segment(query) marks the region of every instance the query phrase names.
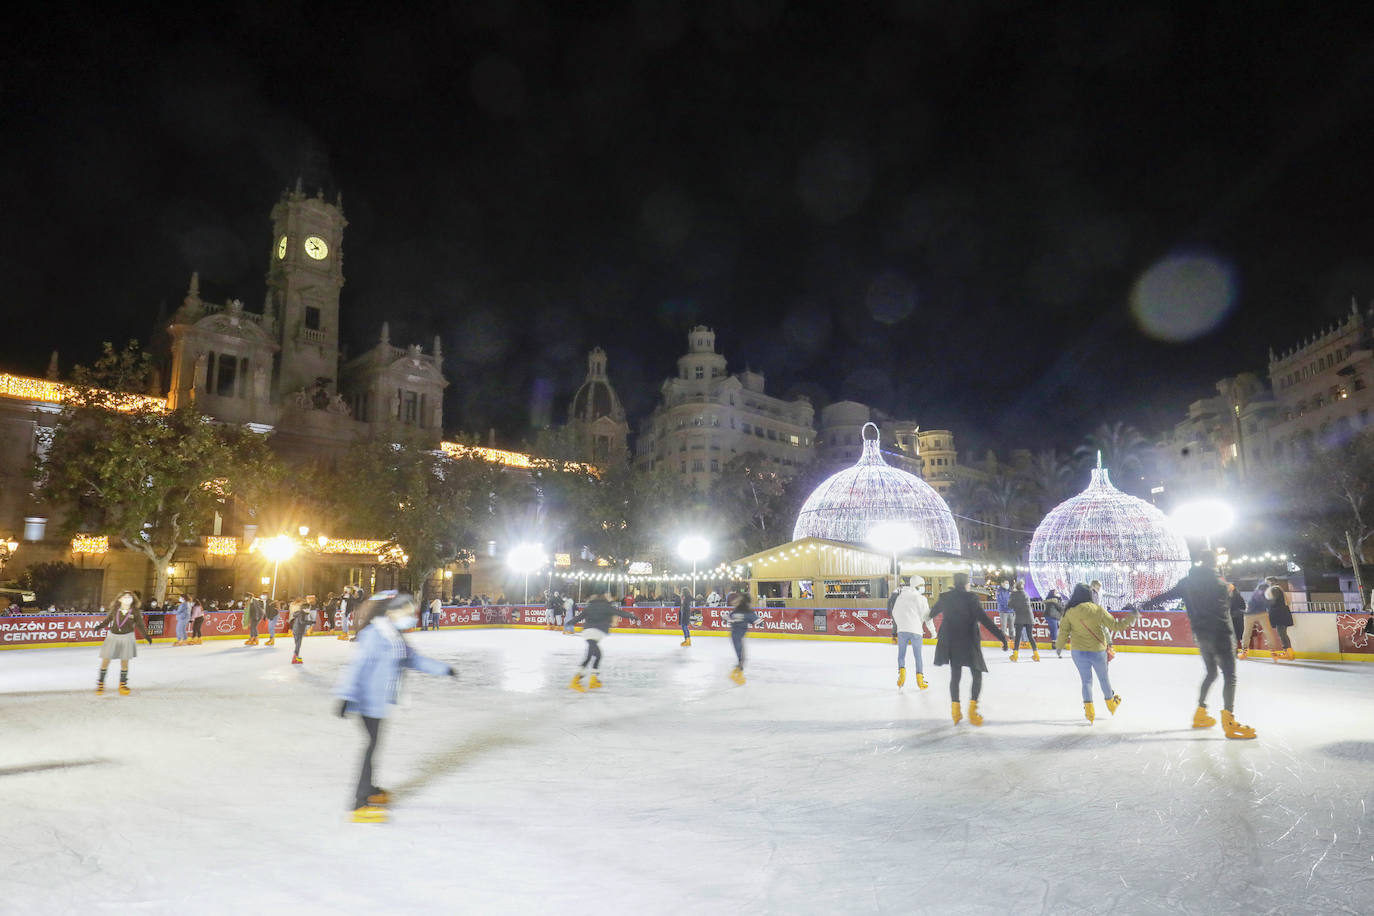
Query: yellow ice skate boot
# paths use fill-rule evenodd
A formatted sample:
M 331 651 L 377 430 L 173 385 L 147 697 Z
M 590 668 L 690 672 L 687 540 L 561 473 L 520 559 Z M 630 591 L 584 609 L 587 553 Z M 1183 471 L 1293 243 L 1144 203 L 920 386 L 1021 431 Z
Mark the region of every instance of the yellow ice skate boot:
M 273 636 L 266 641 L 265 645 L 270 646 L 275 645 L 275 637 Z
M 687 636 L 680 644 L 681 647 L 690 647 L 692 643 L 691 642 L 691 638 Z
M 928 688 L 928 683 L 925 679 L 922 673 L 918 672 L 916 675 L 916 682 L 919 689 L 923 690 Z
M 1118 693 L 1105 700 L 1105 702 L 1110 714 L 1114 715 L 1118 707 L 1122 704 L 1122 699 Z
M 741 667 L 737 666 L 731 671 L 730 678 L 735 684 L 742 686 L 747 682 Z
M 905 667 L 899 667 L 898 671 L 897 686 L 901 688 L 904 684 L 906 679 L 906 671 Z
M 103 695 L 105 691 L 104 684 L 99 682 L 95 691 L 96 695 Z
M 589 689 L 597 689 L 602 687 L 603 685 L 596 673 L 592 673 L 590 677 L 588 685 Z
M 1192 724 L 1192 728 L 1210 728 L 1216 724 L 1216 719 L 1209 715 L 1205 706 L 1200 705 L 1196 709 Z
M 583 684 L 583 676 L 580 674 L 576 674 L 569 685 L 570 689 L 580 692 L 586 692 L 586 688 Z
M 118 688 L 118 691 L 121 696 L 127 696 L 131 695 L 131 689 L 126 685 L 128 684 L 121 683 Z
M 1085 717 L 1090 724 L 1095 721 L 1095 710 L 1093 702 L 1084 702 L 1084 713 Z
M 1236 721 L 1230 710 L 1222 710 L 1222 721 L 1225 737 L 1232 739 L 1256 739 L 1256 733 L 1253 727 L 1243 725 Z
M 1038 651 L 1033 651 L 1032 655 L 1032 659 L 1034 662 L 1038 662 L 1041 660 Z
M 968 719 L 971 724 L 975 726 L 981 726 L 984 721 L 983 717 L 978 713 L 978 701 L 974 700 L 969 703 Z
M 1010 662 L 1017 662 L 1019 655 L 1019 649 L 1017 650 L 1013 650 L 1010 656 Z
M 376 793 L 368 796 L 368 804 L 371 806 L 383 806 L 389 804 L 392 799 L 389 792 L 380 788 Z
M 386 811 L 382 806 L 368 804 L 354 810 L 352 820 L 355 823 L 385 823 L 387 819 Z
M 957 701 L 951 702 L 951 712 L 953 723 L 957 725 L 962 719 L 961 704 Z

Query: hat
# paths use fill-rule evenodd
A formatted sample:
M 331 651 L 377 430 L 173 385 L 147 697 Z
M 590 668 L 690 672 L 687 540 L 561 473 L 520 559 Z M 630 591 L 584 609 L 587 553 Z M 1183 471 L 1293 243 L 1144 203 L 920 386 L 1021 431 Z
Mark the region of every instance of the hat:
M 910 580 L 910 586 L 917 589 L 924 587 L 925 581 L 923 577 L 918 575 L 913 575 Z

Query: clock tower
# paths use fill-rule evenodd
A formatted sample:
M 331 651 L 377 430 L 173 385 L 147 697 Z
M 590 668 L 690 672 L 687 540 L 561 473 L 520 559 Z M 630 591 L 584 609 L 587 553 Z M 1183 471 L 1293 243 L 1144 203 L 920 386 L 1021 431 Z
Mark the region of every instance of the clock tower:
M 340 200 L 330 204 L 319 191 L 313 198 L 303 194 L 299 180 L 294 190 L 285 192 L 270 213 L 273 230 L 266 281 L 268 294 L 263 314 L 273 316 L 279 345 L 276 390 L 279 398 L 314 386 L 317 379 L 326 379 L 328 392 L 336 393 L 339 364 L 339 295 L 344 283 L 342 268 L 342 235 L 346 225 Z

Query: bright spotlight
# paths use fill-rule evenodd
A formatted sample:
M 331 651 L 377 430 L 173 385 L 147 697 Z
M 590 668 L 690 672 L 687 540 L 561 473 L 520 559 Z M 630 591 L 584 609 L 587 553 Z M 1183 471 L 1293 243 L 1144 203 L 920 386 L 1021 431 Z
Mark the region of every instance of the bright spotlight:
M 1207 540 L 1231 528 L 1235 519 L 1234 509 L 1228 504 L 1218 499 L 1202 499 L 1178 506 L 1170 516 L 1173 521 L 1185 535 Z
M 706 557 L 710 550 L 710 544 L 705 538 L 697 535 L 691 535 L 683 538 L 678 545 L 678 554 L 685 561 L 696 563 Z
M 507 555 L 507 565 L 516 572 L 529 573 L 541 567 L 546 561 L 544 546 L 540 543 L 526 542 L 517 545 L 511 549 Z

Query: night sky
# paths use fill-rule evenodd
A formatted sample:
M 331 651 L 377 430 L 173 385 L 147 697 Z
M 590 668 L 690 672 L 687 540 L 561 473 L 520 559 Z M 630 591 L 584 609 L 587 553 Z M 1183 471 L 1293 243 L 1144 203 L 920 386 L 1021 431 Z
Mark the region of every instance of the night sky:
M 1250 10 L 1253 4 L 826 2 L 459 3 L 434 11 L 249 0 L 221 9 L 183 6 L 112 18 L 92 5 L 36 5 L 0 39 L 0 276 L 6 321 L 0 368 L 39 375 L 56 347 L 65 367 L 92 359 L 101 341 L 149 337 L 161 305 L 174 310 L 194 269 L 208 298 L 262 306 L 273 202 L 297 178 L 343 196 L 347 220 L 342 332 L 356 354 L 388 319 L 393 343 L 444 341 L 450 385 L 448 430 L 496 430 L 508 445 L 563 414 L 593 344 L 609 350 L 611 375 L 634 420 L 648 412 L 693 323 L 712 325 L 733 369 L 762 369 L 772 393 L 858 399 L 956 433 L 964 447 L 1071 447 L 1099 421 L 1122 419 L 1157 429 L 1225 374 L 1264 369 L 1269 345 L 1286 346 L 1374 293 L 1374 56 L 1366 7 L 1326 4 L 1286 19 Z M 1184 320 L 1159 330 L 1171 302 Z M 1131 302 L 1155 321 L 1144 331 Z

